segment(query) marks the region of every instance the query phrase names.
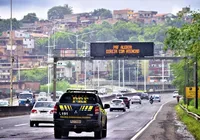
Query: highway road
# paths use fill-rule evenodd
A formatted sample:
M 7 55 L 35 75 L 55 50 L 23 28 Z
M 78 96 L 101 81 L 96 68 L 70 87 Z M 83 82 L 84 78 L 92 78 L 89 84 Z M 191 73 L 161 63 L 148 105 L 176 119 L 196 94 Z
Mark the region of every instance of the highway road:
M 108 134 L 106 138 L 103 139 L 108 140 L 130 140 L 141 128 L 145 126 L 145 124 L 151 120 L 154 115 L 159 109 L 161 105 L 169 101 L 174 100 L 176 100 L 172 98 L 172 93 L 168 93 L 170 94 L 161 94 L 162 100 L 160 103 L 156 102 L 151 105 L 147 100 L 142 100 L 142 104 L 133 104 L 130 109 L 127 109 L 127 112 L 123 112 L 119 111 L 109 112 L 109 110 L 107 110 L 108 118 Z M 52 140 L 54 139 L 53 130 L 53 124 L 40 124 L 39 127 L 29 127 L 29 116 L 27 115 L 25 116 L 21 116 L 4 118 L 0 118 L 0 140 L 40 140 L 38 139 Z M 84 133 L 77 134 L 73 132 L 69 132 L 69 138 L 67 139 L 93 139 L 94 135 L 94 133 L 88 133 L 84 132 Z

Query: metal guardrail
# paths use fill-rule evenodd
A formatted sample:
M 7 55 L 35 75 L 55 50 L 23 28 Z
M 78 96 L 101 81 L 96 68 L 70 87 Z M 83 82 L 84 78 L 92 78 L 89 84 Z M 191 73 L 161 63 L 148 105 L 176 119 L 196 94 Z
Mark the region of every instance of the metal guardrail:
M 200 116 L 194 113 L 189 111 L 184 107 L 180 104 L 179 105 L 186 113 L 187 111 L 187 115 L 188 114 L 197 120 L 200 120 Z

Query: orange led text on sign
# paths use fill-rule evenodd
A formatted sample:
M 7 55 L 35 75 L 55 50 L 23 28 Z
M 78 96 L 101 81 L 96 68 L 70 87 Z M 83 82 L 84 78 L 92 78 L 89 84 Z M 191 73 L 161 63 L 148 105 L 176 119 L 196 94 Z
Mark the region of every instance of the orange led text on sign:
M 117 45 L 113 45 L 113 48 L 112 49 L 108 49 L 106 50 L 106 54 L 119 54 L 117 53 L 122 54 L 139 54 L 140 52 L 140 50 L 138 49 L 134 49 L 133 50 L 132 45 L 120 45 L 122 46 Z

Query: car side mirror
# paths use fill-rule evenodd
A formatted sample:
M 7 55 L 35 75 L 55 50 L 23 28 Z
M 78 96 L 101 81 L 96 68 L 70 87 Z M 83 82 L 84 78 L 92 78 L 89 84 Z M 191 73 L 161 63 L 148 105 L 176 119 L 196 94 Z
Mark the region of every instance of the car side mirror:
M 105 104 L 104 107 L 104 109 L 106 109 L 110 108 L 110 105 L 109 104 Z

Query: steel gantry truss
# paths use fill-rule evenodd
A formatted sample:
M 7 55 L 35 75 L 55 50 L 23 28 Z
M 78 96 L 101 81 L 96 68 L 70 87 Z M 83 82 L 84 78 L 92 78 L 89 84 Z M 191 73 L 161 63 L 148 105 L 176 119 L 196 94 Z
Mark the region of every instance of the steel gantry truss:
M 72 60 L 79 61 L 77 60 L 81 61 L 85 60 L 89 61 L 96 60 L 173 60 L 177 61 L 183 59 L 187 58 L 186 57 L 176 56 L 178 57 L 168 56 L 170 57 L 166 56 L 155 56 L 149 57 L 151 56 L 145 57 L 129 57 L 117 58 L 117 57 L 112 59 L 108 58 L 104 57 L 106 58 L 95 58 L 85 55 L 80 56 L 74 55 L 74 57 L 71 56 L 71 53 L 69 57 L 68 57 L 66 52 L 66 55 L 62 56 L 58 55 L 58 53 L 54 53 L 53 60 L 53 100 L 56 101 L 56 88 L 57 74 L 56 76 L 57 62 L 60 61 Z M 79 51 L 85 52 L 84 48 Z M 56 52 L 59 50 L 54 50 L 54 52 Z

